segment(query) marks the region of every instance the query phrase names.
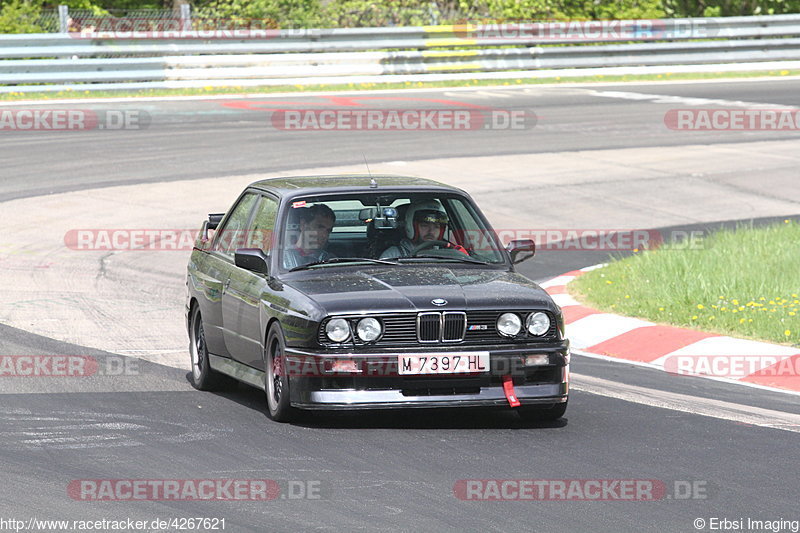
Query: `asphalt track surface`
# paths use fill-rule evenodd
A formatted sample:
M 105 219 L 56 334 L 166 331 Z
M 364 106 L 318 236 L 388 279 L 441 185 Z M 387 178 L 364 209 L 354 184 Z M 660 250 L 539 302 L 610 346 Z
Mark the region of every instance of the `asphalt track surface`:
M 246 174 L 337 165 L 351 165 L 363 172 L 363 162 L 438 158 L 678 145 L 690 143 L 733 143 L 758 140 L 797 139 L 797 132 L 674 132 L 663 127 L 664 110 L 688 107 L 680 99 L 668 105 L 654 105 L 649 101 L 597 96 L 593 92 L 649 94 L 773 104 L 776 109 L 800 105 L 800 80 L 766 82 L 671 85 L 616 85 L 604 87 L 538 87 L 517 90 L 427 91 L 352 96 L 348 102 L 307 95 L 256 100 L 79 104 L 70 107 L 81 109 L 141 112 L 142 122 L 150 124 L 140 130 L 63 132 L 0 132 L 4 174 L 0 189 L 0 201 L 29 196 L 101 186 Z M 285 131 L 270 126 L 268 112 L 277 109 L 321 109 L 335 106 L 374 109 L 493 109 L 529 112 L 536 116 L 535 128 L 466 131 L 386 132 L 363 131 L 331 132 Z
M 218 393 L 199 393 L 190 388 L 185 371 L 139 361 L 129 376 L 2 380 L 0 455 L 4 469 L 0 519 L 166 519 L 192 516 L 226 518 L 226 531 L 443 531 L 709 531 L 694 526 L 695 519 L 798 520 L 797 432 L 753 426 L 584 392 L 577 378 L 565 419 L 553 424 L 525 423 L 509 412 L 459 411 L 314 415 L 288 426 L 267 419 L 262 393 L 239 384 Z M 226 107 L 217 101 L 124 104 L 149 111 L 153 121 L 147 130 L 61 134 L 3 133 L 0 149 L 6 168 L 0 189 L 0 200 L 107 185 L 238 174 L 302 167 L 360 163 L 363 153 L 376 160 L 406 159 L 636 146 L 666 146 L 685 143 L 686 138 L 652 125 L 653 110 L 647 102 L 584 95 L 580 89 L 537 89 L 492 102 L 493 107 L 534 109 L 540 121 L 529 131 L 466 132 L 453 143 L 454 134 L 401 134 L 381 139 L 378 135 L 352 132 L 316 139 L 315 134 L 276 132 L 263 127 L 264 111 Z M 319 488 L 319 499 L 280 498 L 267 502 L 205 501 L 84 502 L 71 499 L 66 489 L 73 479 L 196 479 L 200 478 L 272 479 L 283 483 L 307 481 Z M 657 501 L 462 501 L 453 494 L 457 482 L 468 479 L 656 479 L 670 488 L 692 482 L 704 490 L 687 499 L 665 497 Z M 572 370 L 575 374 L 672 393 L 800 415 L 799 397 L 694 378 L 679 378 L 649 369 L 575 356 Z M 596 87 L 591 89 L 770 103 L 780 107 L 800 105 L 800 82 L 778 82 Z M 93 355 L 104 365 L 117 357 L 0 325 L 0 354 Z M 595 254 L 575 252 L 522 272 L 538 280 L 605 259 Z M 486 104 L 489 100 L 467 93 L 439 91 L 425 97 Z M 749 134 L 697 133 L 698 142 L 738 142 Z M 759 138 L 790 139 L 798 134 L 761 132 Z

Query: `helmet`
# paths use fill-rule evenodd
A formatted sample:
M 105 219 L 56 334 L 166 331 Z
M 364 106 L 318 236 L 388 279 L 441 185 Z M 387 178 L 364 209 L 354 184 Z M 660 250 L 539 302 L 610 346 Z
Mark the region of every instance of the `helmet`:
M 405 228 L 407 239 L 414 241 L 416 234 L 415 222 L 428 222 L 446 225 L 450 222 L 447 214 L 439 202 L 435 200 L 429 200 L 411 204 L 407 210 L 405 216 Z

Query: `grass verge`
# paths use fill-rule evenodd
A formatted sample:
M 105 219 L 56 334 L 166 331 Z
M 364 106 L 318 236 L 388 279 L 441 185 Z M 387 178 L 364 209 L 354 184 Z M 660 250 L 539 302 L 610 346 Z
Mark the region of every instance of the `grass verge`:
M 430 82 L 323 84 L 319 85 L 290 85 L 255 87 L 244 87 L 240 86 L 175 89 L 152 89 L 133 91 L 85 91 L 77 90 L 53 92 L 0 93 L 0 101 L 64 99 L 139 97 L 221 95 L 228 94 L 260 94 L 296 92 L 379 90 L 390 90 L 416 88 L 438 88 L 556 84 L 567 83 L 601 83 L 680 80 L 729 79 L 771 77 L 800 76 L 800 70 L 777 70 L 773 71 L 684 73 L 672 73 L 643 75 L 593 76 L 568 76 L 552 78 L 516 78 L 510 75 L 509 79 L 497 80 L 458 80 Z
M 762 227 L 740 226 L 734 230 L 720 231 L 707 236 L 690 249 L 685 246 L 667 244 L 656 250 L 640 252 L 626 258 L 612 261 L 608 266 L 586 273 L 569 284 L 569 293 L 588 305 L 609 312 L 638 317 L 654 322 L 773 342 L 800 346 L 800 222 L 787 220 L 782 223 Z

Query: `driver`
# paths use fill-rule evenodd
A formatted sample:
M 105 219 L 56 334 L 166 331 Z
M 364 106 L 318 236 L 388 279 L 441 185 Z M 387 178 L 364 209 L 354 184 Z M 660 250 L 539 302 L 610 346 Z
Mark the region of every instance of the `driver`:
M 439 202 L 435 199 L 411 204 L 408 208 L 405 215 L 405 237 L 397 245 L 389 247 L 380 255 L 381 259 L 404 257 L 409 257 L 417 246 L 426 241 L 442 241 L 446 232 L 449 219 L 447 214 Z M 458 245 L 451 244 L 447 247 L 452 247 L 467 254 L 465 249 Z

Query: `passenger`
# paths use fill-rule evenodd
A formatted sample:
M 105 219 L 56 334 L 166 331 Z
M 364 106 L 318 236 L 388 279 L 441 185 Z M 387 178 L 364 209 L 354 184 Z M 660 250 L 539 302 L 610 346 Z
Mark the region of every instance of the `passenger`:
M 336 218 L 335 214 L 331 208 L 324 204 L 317 204 L 310 207 L 300 208 L 295 213 L 299 220 L 299 229 L 297 243 L 284 251 L 284 267 L 289 269 L 336 257 L 325 249 L 331 232 L 335 224 Z

